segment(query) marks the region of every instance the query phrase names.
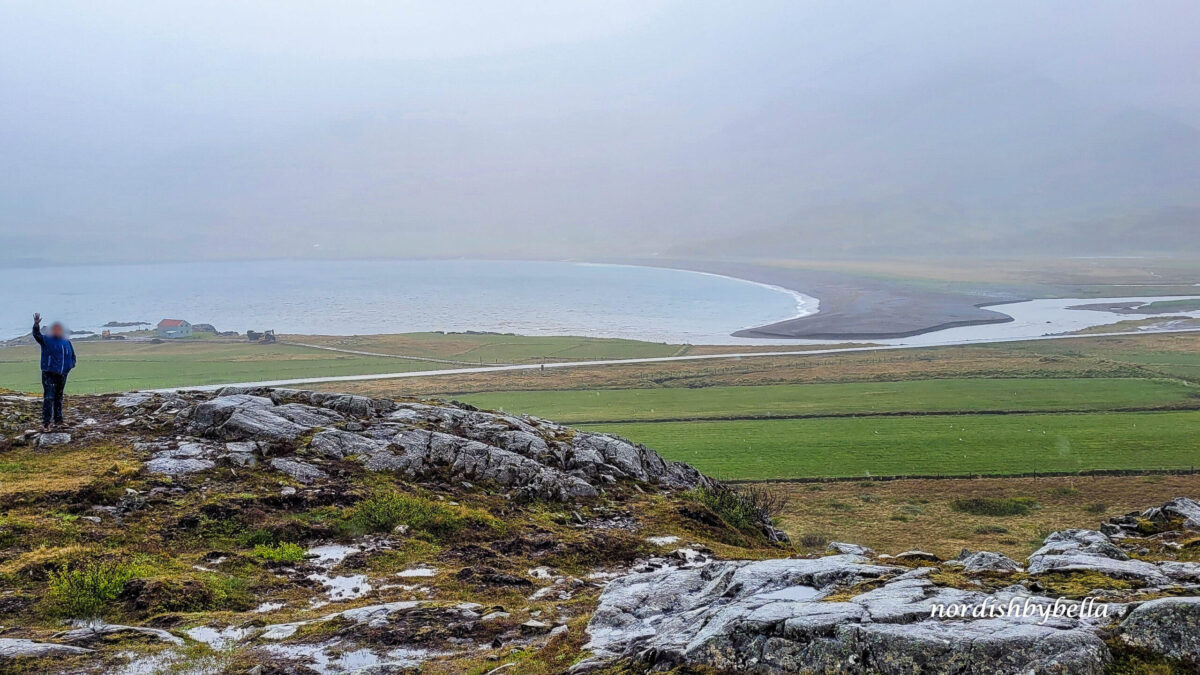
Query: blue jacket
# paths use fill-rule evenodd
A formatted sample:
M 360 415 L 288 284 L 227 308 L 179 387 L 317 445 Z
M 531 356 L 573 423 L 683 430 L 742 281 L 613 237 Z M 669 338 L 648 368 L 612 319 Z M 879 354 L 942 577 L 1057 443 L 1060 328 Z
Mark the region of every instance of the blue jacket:
M 76 356 L 69 339 L 43 335 L 40 331 L 39 325 L 35 324 L 31 334 L 41 347 L 41 371 L 65 375 L 76 365 Z

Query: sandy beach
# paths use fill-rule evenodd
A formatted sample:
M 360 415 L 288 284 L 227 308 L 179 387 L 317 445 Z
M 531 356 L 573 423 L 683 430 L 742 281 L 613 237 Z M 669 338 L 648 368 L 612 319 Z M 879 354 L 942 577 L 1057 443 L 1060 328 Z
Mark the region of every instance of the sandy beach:
M 802 292 L 820 300 L 819 313 L 738 331 L 734 335 L 738 337 L 773 339 L 863 340 L 903 338 L 955 327 L 1010 322 L 1012 317 L 986 307 L 1029 299 L 1015 294 L 980 293 L 974 294 L 928 289 L 900 281 L 822 270 L 788 268 L 754 264 L 717 261 L 659 260 L 639 260 L 636 264 L 685 269 L 735 277 Z

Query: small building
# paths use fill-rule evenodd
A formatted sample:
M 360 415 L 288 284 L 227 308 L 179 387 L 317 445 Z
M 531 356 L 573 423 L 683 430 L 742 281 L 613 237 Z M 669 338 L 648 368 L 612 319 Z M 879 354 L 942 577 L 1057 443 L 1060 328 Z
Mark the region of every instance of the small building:
M 157 324 L 156 331 L 160 337 L 171 339 L 190 337 L 192 334 L 192 326 L 188 321 L 177 319 L 164 319 Z

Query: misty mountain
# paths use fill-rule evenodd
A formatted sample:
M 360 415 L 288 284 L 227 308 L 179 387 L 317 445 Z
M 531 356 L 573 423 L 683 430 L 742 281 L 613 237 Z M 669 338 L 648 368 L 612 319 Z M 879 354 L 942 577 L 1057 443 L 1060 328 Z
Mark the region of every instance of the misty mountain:
M 0 8 L 0 262 L 5 264 L 276 257 L 409 257 L 576 258 L 674 256 L 790 257 L 819 256 L 1195 253 L 1200 176 L 1200 95 L 1192 74 L 1200 49 L 1190 29 L 1200 17 L 1195 3 L 1165 2 L 1152 12 L 1128 3 L 1077 8 L 1025 1 L 983 7 L 938 0 L 924 6 L 814 5 L 777 0 L 752 3 L 608 2 L 494 4 L 474 0 L 454 9 L 350 2 L 336 10 L 314 5 L 280 15 L 263 6 L 221 1 L 171 12 L 146 7 L 29 3 Z

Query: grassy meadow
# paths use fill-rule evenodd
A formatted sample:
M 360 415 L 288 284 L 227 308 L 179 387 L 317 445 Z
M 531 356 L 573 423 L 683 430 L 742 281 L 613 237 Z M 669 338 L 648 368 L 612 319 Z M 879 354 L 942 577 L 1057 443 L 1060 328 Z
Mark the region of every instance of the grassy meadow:
M 459 398 L 478 407 L 533 414 L 565 423 L 624 421 L 697 420 L 748 417 L 780 417 L 979 412 L 986 411 L 1092 411 L 1157 408 L 1200 407 L 1200 388 L 1169 378 L 1076 378 L 1062 379 L 1006 378 L 1002 379 L 947 379 L 883 382 L 637 389 L 508 392 L 467 395 Z
M 76 341 L 78 365 L 69 376 L 68 393 L 101 393 L 143 389 L 249 381 L 391 372 L 451 367 L 444 364 L 380 357 L 368 357 L 280 344 L 260 344 L 220 342 L 213 340 L 181 340 L 156 344 L 148 342 L 108 342 Z M 0 388 L 30 392 L 41 391 L 37 346 L 0 348 Z
M 454 368 L 456 364 L 403 358 L 436 359 L 474 363 L 523 363 L 664 356 L 687 353 L 688 346 L 620 340 L 571 337 L 525 337 L 504 335 L 424 333 L 376 336 L 281 336 L 276 344 L 256 344 L 203 337 L 154 343 L 147 341 L 75 341 L 79 364 L 70 376 L 69 391 L 77 393 L 103 393 L 141 389 L 204 385 L 221 383 L 370 374 Z M 40 391 L 37 346 L 0 347 L 0 388 L 29 392 Z M 378 355 L 355 354 L 295 345 L 289 341 Z
M 586 425 L 590 429 L 618 434 L 652 446 L 667 458 L 689 462 L 704 472 L 726 480 L 766 480 L 795 478 L 915 475 L 1013 474 L 1037 472 L 1075 472 L 1101 469 L 1114 470 L 1189 469 L 1200 464 L 1200 410 L 1138 413 L 930 415 L 887 417 L 681 422 Z

